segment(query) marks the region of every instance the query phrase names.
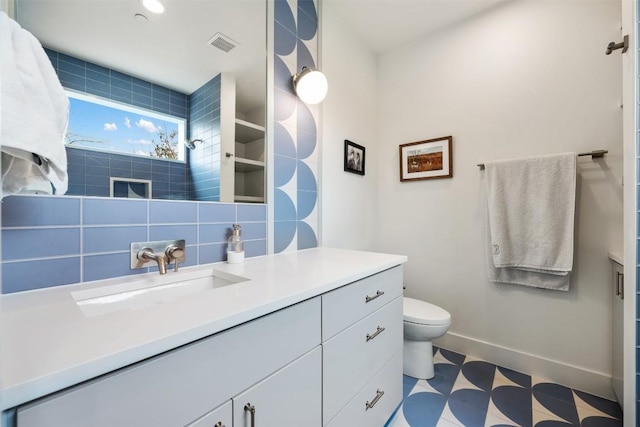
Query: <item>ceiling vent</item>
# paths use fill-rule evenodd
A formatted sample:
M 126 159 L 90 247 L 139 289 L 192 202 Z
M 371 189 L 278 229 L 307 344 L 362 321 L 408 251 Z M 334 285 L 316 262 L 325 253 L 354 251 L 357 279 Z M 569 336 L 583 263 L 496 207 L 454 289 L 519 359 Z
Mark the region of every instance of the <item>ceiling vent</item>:
M 225 52 L 228 52 L 240 44 L 229 37 L 217 32 L 208 42 L 211 45 Z

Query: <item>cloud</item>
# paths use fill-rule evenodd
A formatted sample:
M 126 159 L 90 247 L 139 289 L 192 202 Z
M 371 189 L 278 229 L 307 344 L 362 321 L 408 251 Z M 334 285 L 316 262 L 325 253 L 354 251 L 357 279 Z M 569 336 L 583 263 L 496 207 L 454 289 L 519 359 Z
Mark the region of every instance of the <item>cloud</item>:
M 153 124 L 153 122 L 140 118 L 136 124 L 138 127 L 148 132 L 152 133 L 156 133 L 160 130 Z
M 127 117 L 125 117 L 125 119 L 124 123 L 127 128 L 131 128 L 131 122 L 129 118 Z
M 150 153 L 151 152 L 139 149 L 137 150 L 135 150 L 134 154 L 144 156 L 150 156 Z
M 105 123 L 104 126 L 104 130 L 107 131 L 116 131 L 117 129 L 117 125 L 114 123 Z
M 133 140 L 128 138 L 127 143 L 135 145 L 151 145 L 153 144 L 152 140 L 140 139 Z

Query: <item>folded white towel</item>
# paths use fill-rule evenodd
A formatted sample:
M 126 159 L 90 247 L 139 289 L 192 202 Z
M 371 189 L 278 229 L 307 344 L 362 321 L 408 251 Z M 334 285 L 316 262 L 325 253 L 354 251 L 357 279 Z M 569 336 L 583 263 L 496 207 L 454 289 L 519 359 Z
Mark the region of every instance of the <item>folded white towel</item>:
M 4 12 L 0 12 L 0 140 L 2 154 L 2 197 L 19 192 L 25 187 L 35 183 L 52 182 L 57 194 L 64 194 L 68 188 L 67 163 L 64 139 L 68 123 L 69 101 L 49 60 L 41 45 L 35 37 L 8 17 Z
M 490 252 L 489 279 L 493 281 L 520 284 L 553 289 L 568 290 L 569 276 L 573 263 L 573 246 L 576 178 L 576 153 L 564 153 L 560 154 L 505 161 L 486 162 L 486 182 L 489 216 Z

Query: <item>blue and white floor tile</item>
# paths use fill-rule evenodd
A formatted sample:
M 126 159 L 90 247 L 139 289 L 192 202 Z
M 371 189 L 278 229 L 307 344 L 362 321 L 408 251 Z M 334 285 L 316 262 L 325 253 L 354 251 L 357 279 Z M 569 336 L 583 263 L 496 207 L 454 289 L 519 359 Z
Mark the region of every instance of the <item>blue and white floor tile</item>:
M 427 381 L 404 376 L 404 402 L 388 423 L 388 427 L 559 427 L 567 426 L 590 427 L 622 427 L 622 414 L 617 403 L 489 363 L 447 350 L 434 348 L 435 377 Z

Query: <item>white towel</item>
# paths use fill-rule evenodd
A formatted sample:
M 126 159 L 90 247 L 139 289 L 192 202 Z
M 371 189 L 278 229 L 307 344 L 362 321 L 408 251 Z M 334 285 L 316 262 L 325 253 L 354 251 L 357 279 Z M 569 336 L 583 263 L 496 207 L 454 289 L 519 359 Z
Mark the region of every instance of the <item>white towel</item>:
M 569 276 L 573 263 L 573 248 L 576 176 L 576 153 L 564 153 L 560 154 L 505 161 L 487 162 L 485 166 L 489 219 L 490 248 L 489 279 L 496 282 L 512 283 L 559 290 L 568 290 Z
M 41 45 L 35 37 L 8 17 L 4 12 L 0 12 L 0 141 L 2 155 L 2 197 L 19 192 L 28 185 L 51 181 L 57 194 L 64 194 L 68 188 L 67 163 L 64 139 L 68 123 L 69 101 L 49 60 Z

